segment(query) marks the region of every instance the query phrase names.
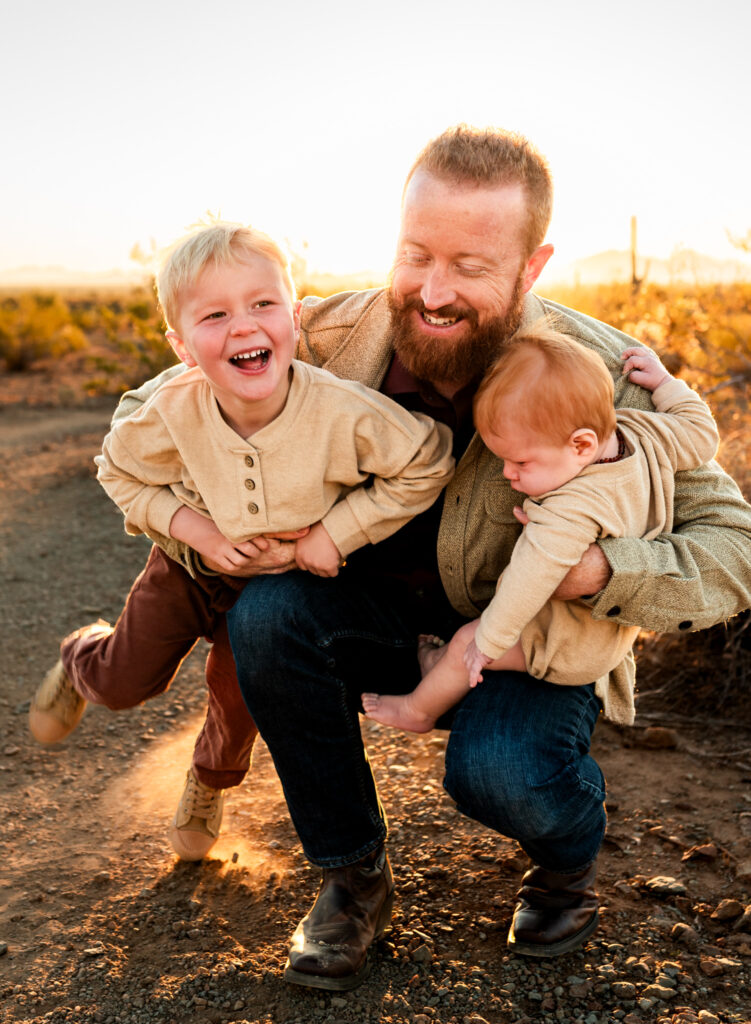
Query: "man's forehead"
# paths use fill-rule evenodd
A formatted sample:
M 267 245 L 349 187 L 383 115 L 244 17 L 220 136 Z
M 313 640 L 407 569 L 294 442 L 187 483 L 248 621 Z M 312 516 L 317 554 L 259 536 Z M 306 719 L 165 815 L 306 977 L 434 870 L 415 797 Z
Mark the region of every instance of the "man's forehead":
M 504 237 L 523 231 L 527 217 L 526 193 L 520 183 L 494 185 L 459 183 L 444 180 L 419 169 L 408 184 L 404 194 L 401 213 L 400 235 L 403 240 L 419 242 L 418 234 L 434 228 L 455 239 L 460 249 L 465 238 L 468 244 L 467 251 L 474 251 L 473 241 L 477 236 Z

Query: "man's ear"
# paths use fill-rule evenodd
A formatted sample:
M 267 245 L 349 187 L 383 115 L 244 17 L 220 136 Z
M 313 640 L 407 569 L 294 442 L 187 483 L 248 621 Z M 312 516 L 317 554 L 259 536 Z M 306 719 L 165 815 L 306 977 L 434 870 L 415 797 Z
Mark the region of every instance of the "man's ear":
M 526 265 L 523 274 L 523 292 L 528 292 L 534 284 L 548 261 L 553 254 L 554 248 L 552 244 L 546 244 L 540 246 L 533 252 Z
M 589 428 L 579 428 L 571 436 L 569 442 L 575 452 L 576 456 L 584 461 L 591 460 L 596 453 L 599 445 L 599 441 L 596 432 Z
M 167 330 L 166 336 L 179 359 L 189 367 L 193 367 L 197 365 L 196 361 L 190 353 L 182 340 L 174 330 Z

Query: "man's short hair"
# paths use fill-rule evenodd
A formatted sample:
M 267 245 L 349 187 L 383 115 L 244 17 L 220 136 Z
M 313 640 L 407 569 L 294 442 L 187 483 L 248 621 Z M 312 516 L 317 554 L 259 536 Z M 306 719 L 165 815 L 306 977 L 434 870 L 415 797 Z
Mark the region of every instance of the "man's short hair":
M 525 192 L 528 215 L 525 245 L 527 257 L 543 242 L 551 219 L 553 191 L 552 179 L 547 162 L 525 137 L 499 128 L 478 128 L 461 124 L 445 131 L 427 144 L 418 156 L 406 179 L 405 189 L 415 172 L 421 169 L 448 183 L 473 187 L 493 187 L 520 184 Z
M 577 429 L 592 428 L 600 441 L 609 437 L 616 427 L 613 380 L 602 358 L 579 342 L 555 329 L 548 319 L 542 319 L 515 334 L 504 346 L 500 355 L 488 371 L 475 396 L 474 405 L 475 423 L 481 434 L 503 436 L 503 425 L 508 422 L 553 444 L 565 444 Z
M 295 298 L 295 287 L 291 277 L 288 259 L 278 244 L 266 234 L 250 226 L 218 220 L 205 224 L 200 224 L 170 246 L 162 256 L 156 279 L 157 296 L 167 324 L 174 328 L 178 319 L 181 293 L 193 285 L 205 268 L 246 262 L 249 257 L 262 257 L 278 264 L 282 272 L 282 278 L 293 302 Z

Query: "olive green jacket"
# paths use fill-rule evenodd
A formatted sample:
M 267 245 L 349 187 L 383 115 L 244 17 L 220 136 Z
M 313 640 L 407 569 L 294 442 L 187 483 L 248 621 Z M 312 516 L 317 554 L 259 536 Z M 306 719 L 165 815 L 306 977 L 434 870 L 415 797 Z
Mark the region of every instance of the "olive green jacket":
M 620 623 L 666 633 L 706 628 L 730 617 L 751 605 L 751 509 L 730 477 L 714 461 L 698 469 L 676 474 L 673 532 L 649 542 L 638 538 L 606 538 L 598 541 L 613 571 L 609 584 L 590 601 L 593 618 L 611 617 Z M 492 599 L 497 581 L 507 563 L 521 528 L 511 512 L 519 500 L 502 474 L 502 462 L 486 448 L 475 433 L 445 492 L 438 542 L 438 561 L 445 592 L 458 613 L 475 618 Z M 343 293 L 326 299 L 307 298 L 303 301 L 298 358 L 379 389 L 393 356 L 386 295 L 384 290 Z M 649 392 L 629 382 L 621 373 L 620 351 L 634 344 L 633 339 L 601 322 L 529 293 L 525 300 L 525 324 L 547 313 L 555 314 L 561 329 L 600 354 L 614 377 L 616 406 L 653 409 Z M 115 417 L 132 413 L 160 382 L 182 369 L 175 366 L 136 391 L 124 395 Z M 193 553 L 170 539 L 153 538 L 192 572 L 197 571 Z

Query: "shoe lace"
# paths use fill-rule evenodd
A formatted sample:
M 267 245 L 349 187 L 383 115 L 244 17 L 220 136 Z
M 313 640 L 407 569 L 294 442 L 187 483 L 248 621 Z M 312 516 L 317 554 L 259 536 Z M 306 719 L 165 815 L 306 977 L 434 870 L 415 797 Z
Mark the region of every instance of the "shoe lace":
M 191 773 L 187 783 L 184 800 L 185 811 L 189 816 L 207 819 L 211 817 L 215 810 L 220 796 L 221 791 L 206 786 L 197 779 Z

